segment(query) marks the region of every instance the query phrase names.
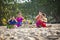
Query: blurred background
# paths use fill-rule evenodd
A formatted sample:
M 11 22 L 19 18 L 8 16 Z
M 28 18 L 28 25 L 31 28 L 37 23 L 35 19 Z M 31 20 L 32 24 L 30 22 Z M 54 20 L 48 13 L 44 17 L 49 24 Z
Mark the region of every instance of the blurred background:
M 60 0 L 0 0 L 0 25 L 6 25 L 7 24 L 7 20 L 12 16 L 15 16 L 16 17 L 18 11 L 21 11 L 23 16 L 24 16 L 25 19 L 30 19 L 31 21 L 35 20 L 35 16 L 37 15 L 39 10 L 44 11 L 42 12 L 46 13 L 48 19 L 48 23 L 60 23 Z

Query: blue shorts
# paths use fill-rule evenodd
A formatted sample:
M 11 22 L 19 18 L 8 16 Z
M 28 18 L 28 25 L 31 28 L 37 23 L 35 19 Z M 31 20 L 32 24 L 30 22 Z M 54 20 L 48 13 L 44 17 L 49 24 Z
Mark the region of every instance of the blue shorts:
M 13 22 L 11 19 L 9 22 L 10 25 L 15 25 L 17 23 L 14 19 Z
M 21 26 L 22 24 L 22 22 L 16 22 L 18 23 L 16 24 Z

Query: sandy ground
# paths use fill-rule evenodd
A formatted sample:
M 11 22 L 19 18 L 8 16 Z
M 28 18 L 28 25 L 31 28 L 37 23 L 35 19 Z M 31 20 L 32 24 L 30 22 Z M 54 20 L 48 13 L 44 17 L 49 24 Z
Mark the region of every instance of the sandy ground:
M 56 40 L 60 40 L 60 38 L 58 34 L 55 32 L 60 32 L 60 25 L 59 27 L 60 24 L 53 24 L 52 23 L 52 27 L 46 28 L 28 28 L 31 27 L 26 25 L 27 27 L 24 26 L 24 28 L 22 27 L 15 28 L 11 29 L 7 29 L 6 26 L 0 26 L 0 40 Z M 49 39 L 48 35 L 49 37 L 51 34 L 52 38 Z M 51 24 L 47 24 L 50 25 L 51 25 Z M 33 26 L 34 26 L 34 25 L 33 24 Z M 53 38 L 54 38 L 55 39 L 53 39 Z M 59 39 L 57 39 L 57 38 L 58 38 Z

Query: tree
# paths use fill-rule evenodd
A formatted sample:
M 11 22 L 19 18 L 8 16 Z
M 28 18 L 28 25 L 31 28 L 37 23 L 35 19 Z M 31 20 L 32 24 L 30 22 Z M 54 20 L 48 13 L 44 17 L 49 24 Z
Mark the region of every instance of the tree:
M 8 20 L 10 18 L 10 16 L 16 16 L 18 11 L 21 11 L 23 15 L 26 19 L 29 18 L 29 19 L 34 19 L 35 16 L 38 14 L 38 12 L 40 10 L 47 14 L 48 22 L 52 22 L 52 21 L 55 22 L 56 21 L 57 22 L 58 21 L 58 22 L 60 21 L 60 11 L 59 10 L 60 10 L 59 0 L 31 0 L 31 2 L 25 2 L 25 3 L 21 3 L 21 4 L 20 3 L 17 3 L 14 0 L 0 0 L 0 16 L 1 17 L 0 20 L 2 20 L 2 18 L 4 18 Z M 0 24 L 2 24 L 2 21 L 0 21 Z M 54 21 L 54 20 L 56 20 Z M 12 2 L 13 2 L 13 3 Z M 58 20 L 57 20 L 58 19 Z

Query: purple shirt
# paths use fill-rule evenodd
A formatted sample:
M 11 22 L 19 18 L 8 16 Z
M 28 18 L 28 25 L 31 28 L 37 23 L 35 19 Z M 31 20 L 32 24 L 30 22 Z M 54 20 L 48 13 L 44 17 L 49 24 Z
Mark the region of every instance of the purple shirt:
M 17 22 L 22 22 L 23 18 L 22 17 L 18 17 L 16 18 Z

